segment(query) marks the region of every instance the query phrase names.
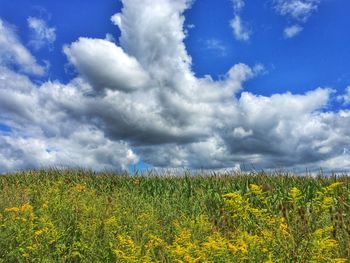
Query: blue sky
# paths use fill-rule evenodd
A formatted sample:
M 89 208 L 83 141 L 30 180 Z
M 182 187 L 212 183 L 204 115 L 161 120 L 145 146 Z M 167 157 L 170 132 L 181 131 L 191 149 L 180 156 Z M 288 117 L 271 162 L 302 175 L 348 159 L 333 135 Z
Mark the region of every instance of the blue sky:
M 106 33 L 111 33 L 115 35 L 119 34 L 118 29 L 110 22 L 110 17 L 121 8 L 121 2 L 108 0 L 104 1 L 102 5 L 100 1 L 46 1 L 40 0 L 28 1 L 22 0 L 13 2 L 9 1 L 1 0 L 0 17 L 4 20 L 16 27 L 19 36 L 25 43 L 30 41 L 31 33 L 27 25 L 27 17 L 36 17 L 45 20 L 48 25 L 56 29 L 56 40 L 52 50 L 42 49 L 35 53 L 41 59 L 49 60 L 51 65 L 50 70 L 44 79 L 48 77 L 61 80 L 65 82 L 69 81 L 73 77 L 65 72 L 64 67 L 67 62 L 66 58 L 62 52 L 63 45 L 74 41 L 81 36 L 104 38 Z
M 247 1 L 242 16 L 249 24 L 253 32 L 249 41 L 244 42 L 235 40 L 232 34 L 232 30 L 227 22 L 232 18 L 232 6 L 231 1 L 221 1 L 220 5 L 214 1 L 204 0 L 195 2 L 193 9 L 189 10 L 187 19 L 188 23 L 197 25 L 194 29 L 190 31 L 189 37 L 186 42 L 188 49 L 194 60 L 194 70 L 198 75 L 209 74 L 216 76 L 224 73 L 229 69 L 233 62 L 241 62 L 250 64 L 261 63 L 265 65 L 268 73 L 253 80 L 246 88 L 250 91 L 266 95 L 287 90 L 298 93 L 319 86 L 330 86 L 340 90 L 344 90 L 350 80 L 350 35 L 347 31 L 350 27 L 350 19 L 347 14 L 350 7 L 349 1 L 323 1 L 316 12 L 311 16 L 305 24 L 304 30 L 297 36 L 291 39 L 284 39 L 283 30 L 288 24 L 289 18 L 278 15 L 271 7 L 271 1 Z M 221 42 L 226 51 L 225 56 L 220 56 L 217 51 L 208 52 L 200 45 L 208 39 L 214 39 Z
M 154 167 L 180 167 L 218 169 L 236 168 L 246 162 L 260 168 L 295 167 L 318 167 L 348 169 L 350 165 L 348 150 L 350 143 L 346 125 L 349 123 L 350 69 L 350 19 L 346 12 L 350 9 L 350 2 L 343 0 L 274 0 L 260 1 L 226 0 L 222 1 L 198 0 L 191 3 L 185 0 L 124 0 L 86 1 L 0 0 L 0 18 L 2 22 L 0 33 L 0 64 L 2 71 L 3 106 L 0 110 L 0 140 L 9 150 L 0 150 L 0 156 L 11 161 L 3 164 L 3 170 L 24 169 L 47 165 L 87 166 L 96 169 L 120 169 L 145 162 Z M 9 80 L 18 79 L 18 87 L 34 91 L 24 97 L 10 89 Z M 20 111 L 12 109 L 21 100 L 32 103 Z M 23 115 L 28 109 L 44 107 L 30 118 Z M 28 148 L 33 139 L 39 146 L 34 153 Z M 27 56 L 25 60 L 11 47 L 16 46 Z M 97 139 L 91 145 L 82 139 L 84 136 Z M 36 104 L 40 99 L 51 102 L 47 107 Z M 57 112 L 63 113 L 57 119 L 51 118 Z M 262 124 L 260 112 L 267 118 Z M 301 127 L 309 127 L 309 134 Z M 69 145 L 64 150 L 58 145 Z M 77 105 L 67 105 L 74 100 Z M 24 123 L 23 118 L 33 120 Z M 125 102 L 124 109 L 118 107 Z M 169 15 L 168 21 L 162 15 Z M 298 117 L 301 123 L 294 123 Z
M 247 90 L 264 95 L 269 95 L 287 90 L 300 93 L 318 86 L 329 86 L 341 91 L 345 89 L 350 82 L 350 35 L 347 31 L 350 27 L 350 19 L 346 12 L 350 7 L 350 3 L 344 0 L 332 1 L 323 1 L 305 24 L 303 32 L 291 39 L 285 39 L 283 35 L 283 29 L 288 25 L 290 18 L 279 15 L 274 11 L 272 1 L 250 1 L 246 3 L 242 15 L 253 31 L 250 41 L 236 41 L 228 22 L 233 17 L 231 0 L 220 1 L 202 0 L 194 3 L 192 8 L 186 11 L 186 25 L 196 25 L 191 29 L 185 42 L 189 53 L 193 59 L 193 69 L 197 76 L 202 76 L 208 74 L 216 78 L 226 73 L 233 63 L 240 62 L 250 64 L 262 63 L 266 68 L 267 73 L 249 82 Z M 30 32 L 27 26 L 27 18 L 31 16 L 42 18 L 51 26 L 56 28 L 56 39 L 52 52 L 44 49 L 36 53 L 37 57 L 51 62 L 49 77 L 67 82 L 73 77 L 64 71 L 64 65 L 68 62 L 62 51 L 62 46 L 73 41 L 82 36 L 89 37 L 104 38 L 108 32 L 118 39 L 120 32 L 110 21 L 110 17 L 121 9 L 122 5 L 120 1 L 113 0 L 99 1 L 47 1 L 39 0 L 31 1 L 19 0 L 9 1 L 1 0 L 0 17 L 16 27 L 20 37 L 24 42 L 30 40 Z M 216 49 L 207 47 L 209 41 L 215 41 L 221 47 Z

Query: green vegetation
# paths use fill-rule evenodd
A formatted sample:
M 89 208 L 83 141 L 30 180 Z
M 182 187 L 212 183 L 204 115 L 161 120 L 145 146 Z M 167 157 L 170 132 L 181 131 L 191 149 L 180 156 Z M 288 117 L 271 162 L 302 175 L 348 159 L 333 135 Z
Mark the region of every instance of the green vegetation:
M 50 171 L 24 172 L 0 177 L 0 262 L 339 262 L 350 262 L 350 177 L 302 177 L 298 176 L 257 174 L 246 175 L 234 174 L 183 176 L 139 176 L 115 175 L 106 173 L 96 174 L 84 171 Z

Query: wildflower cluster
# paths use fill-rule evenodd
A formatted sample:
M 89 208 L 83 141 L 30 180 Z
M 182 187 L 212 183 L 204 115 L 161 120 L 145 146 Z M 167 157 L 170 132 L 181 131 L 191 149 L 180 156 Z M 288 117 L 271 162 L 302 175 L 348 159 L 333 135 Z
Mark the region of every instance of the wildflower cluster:
M 25 174 L 0 178 L 0 262 L 58 262 L 245 262 L 327 262 L 342 263 L 349 262 L 350 254 L 350 195 L 348 179 L 325 178 L 270 177 L 259 176 L 158 177 L 100 176 L 81 174 L 41 172 L 42 174 Z

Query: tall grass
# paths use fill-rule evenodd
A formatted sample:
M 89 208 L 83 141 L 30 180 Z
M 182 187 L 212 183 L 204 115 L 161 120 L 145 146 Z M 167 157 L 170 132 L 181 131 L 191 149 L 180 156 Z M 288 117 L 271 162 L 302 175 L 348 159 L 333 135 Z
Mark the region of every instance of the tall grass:
M 350 178 L 343 176 L 318 177 L 296 176 L 285 174 L 269 175 L 265 173 L 244 174 L 234 173 L 203 175 L 185 174 L 181 176 L 141 175 L 131 176 L 127 174 L 97 173 L 80 170 L 65 171 L 55 170 L 42 170 L 0 176 L 0 262 L 270 262 L 348 262 L 350 255 Z

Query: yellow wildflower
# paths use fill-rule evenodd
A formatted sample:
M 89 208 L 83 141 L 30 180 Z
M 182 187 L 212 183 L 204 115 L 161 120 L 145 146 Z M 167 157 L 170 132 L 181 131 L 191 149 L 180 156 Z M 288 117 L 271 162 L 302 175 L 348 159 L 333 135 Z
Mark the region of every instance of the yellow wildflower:
M 232 199 L 241 198 L 241 195 L 239 193 L 233 192 L 234 193 L 230 193 L 223 195 L 224 197 Z
M 154 235 L 150 234 L 148 235 L 149 239 L 149 240 L 146 246 L 147 248 L 151 248 L 158 247 L 164 244 L 164 241 L 160 238 Z
M 37 249 L 38 247 L 38 245 L 36 244 L 32 244 L 34 245 L 27 246 L 27 249 L 31 251 L 33 251 Z
M 258 195 L 262 194 L 262 188 L 259 186 L 255 184 L 250 184 L 250 189 L 253 193 Z
M 49 202 L 45 201 L 42 206 L 43 209 L 48 209 L 48 203 Z
M 219 252 L 223 252 L 225 249 L 226 244 L 225 239 L 224 239 L 220 236 L 218 234 L 213 237 L 208 237 L 208 241 L 203 244 L 203 245 L 206 250 Z
M 174 249 L 175 254 L 180 255 L 182 255 L 186 253 L 186 251 L 184 247 L 177 245 L 176 245 Z
M 279 228 L 279 229 L 282 233 L 284 235 L 288 235 L 289 234 L 288 229 L 288 225 L 284 223 L 280 223 Z
M 334 230 L 333 226 L 328 226 L 326 227 L 317 229 L 314 233 L 314 234 L 316 237 L 320 237 L 327 233 L 329 233 L 333 231 Z
M 43 227 L 45 228 L 35 231 L 34 235 L 35 233 L 35 236 L 40 236 L 48 232 L 48 228 L 47 227 Z
M 191 263 L 199 262 L 200 258 L 200 257 L 198 258 L 194 258 L 189 255 L 185 255 L 184 258 L 186 262 Z
M 73 186 L 73 190 L 79 193 L 82 192 L 86 191 L 86 186 L 83 184 L 77 184 L 74 188 Z
M 238 246 L 238 250 L 242 253 L 244 254 L 248 253 L 248 245 L 244 242 L 243 242 Z
M 21 206 L 21 212 L 32 212 L 33 211 L 33 207 L 28 203 L 27 203 Z
M 346 263 L 347 261 L 347 259 L 345 258 L 337 258 L 330 261 L 333 263 Z
M 14 207 L 10 208 L 5 208 L 4 211 L 6 212 L 10 212 L 17 213 L 21 210 L 17 207 Z
M 296 202 L 302 198 L 302 196 L 301 192 L 297 187 L 293 187 L 289 192 L 288 194 L 292 202 Z
M 266 229 L 263 229 L 261 233 L 262 233 L 262 234 L 265 239 L 270 241 L 274 239 L 274 236 L 272 232 Z
M 233 252 L 232 253 L 232 254 L 236 254 L 238 251 L 239 250 L 237 246 L 234 245 L 229 243 L 228 246 L 229 251 Z
M 327 209 L 331 207 L 332 207 L 334 202 L 333 203 L 333 198 L 331 197 L 325 197 L 323 200 L 322 205 L 321 205 L 323 209 Z
M 325 189 L 326 192 L 333 192 L 335 189 L 344 184 L 343 182 L 336 182 L 334 183 L 333 183 L 327 187 Z

